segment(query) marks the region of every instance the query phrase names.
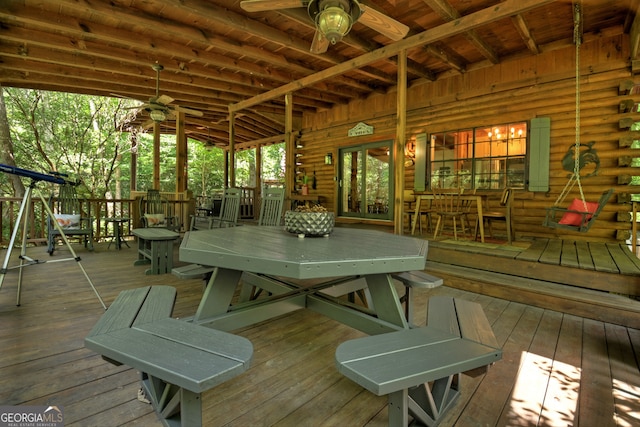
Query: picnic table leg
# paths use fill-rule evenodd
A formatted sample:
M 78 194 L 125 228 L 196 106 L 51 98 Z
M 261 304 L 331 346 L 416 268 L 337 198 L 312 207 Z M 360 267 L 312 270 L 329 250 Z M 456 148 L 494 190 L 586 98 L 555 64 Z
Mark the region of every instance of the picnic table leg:
M 373 274 L 366 276 L 367 287 L 370 293 L 373 306 L 378 318 L 406 329 L 409 327 L 395 287 L 391 274 Z
M 222 268 L 218 268 L 212 273 L 198 308 L 194 317 L 194 321 L 199 321 L 214 316 L 223 314 L 227 312 L 239 282 L 242 275 L 242 271 Z
M 181 416 L 181 427 L 202 427 L 202 406 L 200 393 L 195 393 L 185 389 L 182 389 L 180 416 Z
M 408 390 L 406 389 L 389 394 L 388 399 L 388 426 L 408 426 Z
M 184 427 L 202 427 L 202 412 L 201 393 L 193 392 L 183 388 L 178 388 L 160 379 L 148 376 L 146 373 L 142 373 L 142 383 L 146 396 L 165 425 Z

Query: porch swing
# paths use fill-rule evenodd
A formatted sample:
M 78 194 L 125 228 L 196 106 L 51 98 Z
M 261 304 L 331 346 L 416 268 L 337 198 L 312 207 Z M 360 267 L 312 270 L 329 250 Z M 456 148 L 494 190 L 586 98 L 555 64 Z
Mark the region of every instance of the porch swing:
M 581 6 L 576 2 L 574 10 L 574 39 L 576 46 L 576 119 L 574 157 L 574 168 L 569 180 L 553 206 L 546 209 L 546 214 L 543 225 L 552 228 L 570 230 L 580 232 L 587 232 L 595 221 L 604 206 L 612 196 L 614 189 L 604 191 L 597 202 L 586 202 L 580 180 L 581 163 L 580 146 L 580 69 L 581 19 Z M 580 193 L 580 199 L 575 198 L 567 208 L 559 207 L 577 182 Z

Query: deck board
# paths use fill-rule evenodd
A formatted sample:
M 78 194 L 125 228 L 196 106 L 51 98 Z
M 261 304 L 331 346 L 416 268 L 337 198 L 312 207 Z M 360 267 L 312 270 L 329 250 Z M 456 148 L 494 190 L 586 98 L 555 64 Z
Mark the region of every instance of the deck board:
M 632 275 L 638 270 L 638 266 L 640 262 L 637 257 L 629 255 L 633 255 L 626 245 L 616 244 L 605 244 L 616 266 L 621 274 L 625 274 Z
M 526 249 L 516 256 L 516 259 L 523 261 L 527 261 L 538 262 L 543 253 L 547 247 L 549 239 L 537 239 L 532 242 Z
M 575 242 L 569 241 L 562 241 L 561 261 L 561 265 L 576 268 L 580 268 L 579 258 Z
M 463 377 L 461 397 L 442 425 L 531 425 L 533 419 L 545 420 L 544 425 L 558 425 L 550 420 L 560 420 L 577 426 L 577 419 L 597 425 L 614 425 L 617 419 L 628 425 L 640 424 L 637 392 L 640 388 L 640 370 L 635 355 L 640 351 L 640 330 L 583 318 L 456 288 L 456 281 L 473 283 L 474 279 L 446 277 L 444 286 L 432 289 L 417 289 L 414 293 L 414 324 L 425 325 L 428 299 L 436 295 L 448 295 L 480 302 L 506 355 L 485 374 L 474 379 Z M 64 408 L 66 426 L 116 425 L 153 427 L 161 425 L 149 405 L 137 400 L 138 373 L 125 366 L 115 367 L 83 347 L 83 339 L 104 311 L 74 262 L 35 265 L 24 272 L 22 307 L 15 307 L 15 273 L 8 273 L 0 293 L 0 400 L 7 405 L 60 405 Z M 352 426 L 381 427 L 387 425 L 386 398 L 373 395 L 337 373 L 332 356 L 338 344 L 363 334 L 316 313 L 303 310 L 234 332 L 250 339 L 254 345 L 254 365 L 245 373 L 203 394 L 204 422 L 209 427 L 258 425 L 265 426 Z M 135 250 L 108 251 L 99 244 L 94 254 L 79 250 L 85 268 L 108 305 L 122 289 L 158 284 L 174 286 L 179 290 L 173 316 L 186 317 L 194 313 L 202 291 L 202 280 L 196 279 L 182 280 L 172 275 L 144 276 L 144 268 L 134 267 Z M 523 393 L 528 384 L 532 393 Z
M 596 270 L 606 272 L 619 273 L 620 271 L 618 268 L 605 244 L 601 243 L 589 243 L 589 248 L 592 255 L 593 260 Z
M 587 270 L 594 270 L 596 269 L 590 252 L 588 243 L 583 241 L 575 241 L 579 264 L 579 268 Z
M 562 249 L 563 244 L 561 240 L 549 240 L 546 247 L 544 251 L 539 258 L 539 262 L 541 263 L 557 265 L 561 265 Z

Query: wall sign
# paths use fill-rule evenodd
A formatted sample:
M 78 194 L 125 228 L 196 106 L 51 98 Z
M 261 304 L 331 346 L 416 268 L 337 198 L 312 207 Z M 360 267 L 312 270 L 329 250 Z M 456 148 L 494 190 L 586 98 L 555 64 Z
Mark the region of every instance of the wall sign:
M 348 136 L 350 137 L 366 135 L 370 135 L 374 133 L 374 129 L 373 126 L 369 126 L 363 122 L 358 123 L 358 124 L 348 131 Z

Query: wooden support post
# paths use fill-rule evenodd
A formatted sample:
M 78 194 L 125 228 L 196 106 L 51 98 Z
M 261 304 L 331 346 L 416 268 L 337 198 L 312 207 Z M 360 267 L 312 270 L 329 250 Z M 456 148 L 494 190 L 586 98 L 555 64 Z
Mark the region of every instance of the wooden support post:
M 398 55 L 398 73 L 397 77 L 398 81 L 397 98 L 397 119 L 396 136 L 394 146 L 394 203 L 393 207 L 394 217 L 394 234 L 402 234 L 403 230 L 403 212 L 404 174 L 404 149 L 406 142 L 406 128 L 407 114 L 406 110 L 407 96 L 407 57 L 406 50 L 402 50 Z

